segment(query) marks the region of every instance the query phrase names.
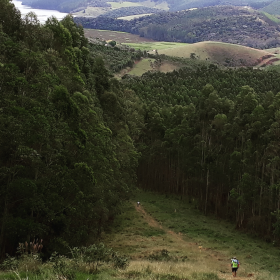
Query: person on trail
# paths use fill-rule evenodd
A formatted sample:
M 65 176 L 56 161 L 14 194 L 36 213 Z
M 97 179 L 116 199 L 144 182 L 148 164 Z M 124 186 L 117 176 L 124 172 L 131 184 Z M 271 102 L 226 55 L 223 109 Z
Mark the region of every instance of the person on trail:
M 137 204 L 138 208 L 140 206 L 140 202 L 138 200 Z
M 236 277 L 236 273 L 239 267 L 240 263 L 236 258 L 237 257 L 233 257 L 233 259 L 231 259 L 231 264 L 233 277 Z

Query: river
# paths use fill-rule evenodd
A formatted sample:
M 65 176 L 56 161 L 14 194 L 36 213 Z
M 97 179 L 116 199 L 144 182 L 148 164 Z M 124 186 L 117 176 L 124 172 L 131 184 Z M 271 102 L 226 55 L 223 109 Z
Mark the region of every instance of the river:
M 41 23 L 43 24 L 49 17 L 54 16 L 58 19 L 60 20 L 61 19 L 67 15 L 67 13 L 62 13 L 58 11 L 54 10 L 51 10 L 35 9 L 28 6 L 24 5 L 21 4 L 21 1 L 12 0 L 12 2 L 15 6 L 15 7 L 19 9 L 22 15 L 23 16 L 32 11 L 36 14 L 40 22 Z

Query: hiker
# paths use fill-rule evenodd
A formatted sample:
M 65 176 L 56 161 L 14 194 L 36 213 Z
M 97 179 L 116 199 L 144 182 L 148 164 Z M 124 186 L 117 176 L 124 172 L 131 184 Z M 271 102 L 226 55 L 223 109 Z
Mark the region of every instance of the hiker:
M 140 206 L 140 202 L 138 200 L 137 204 L 138 208 Z
M 233 257 L 233 259 L 231 259 L 231 264 L 233 277 L 236 277 L 236 273 L 239 267 L 240 263 L 236 258 L 237 257 Z

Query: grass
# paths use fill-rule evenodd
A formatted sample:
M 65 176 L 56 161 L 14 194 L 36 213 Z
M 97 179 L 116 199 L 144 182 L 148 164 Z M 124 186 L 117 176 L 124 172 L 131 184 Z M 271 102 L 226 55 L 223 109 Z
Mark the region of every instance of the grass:
M 274 22 L 278 24 L 280 23 L 280 19 L 275 16 L 270 14 L 266 12 L 262 12 L 267 18 Z
M 209 279 L 204 275 L 209 274 L 210 279 L 231 279 L 229 262 L 235 254 L 242 263 L 237 275 L 244 278 L 251 274 L 258 280 L 273 280 L 280 279 L 279 248 L 243 233 L 235 230 L 235 224 L 223 221 L 211 216 L 206 217 L 197 210 L 194 202 L 190 203 L 185 199 L 181 200 L 175 196 L 167 196 L 151 193 L 139 192 L 135 200 L 140 201 L 143 208 L 150 214 L 137 213 L 131 204 L 126 205 L 124 212 L 115 222 L 116 226 L 109 235 L 103 236 L 107 244 L 117 250 L 130 256 L 132 261 L 126 272 L 134 275 L 135 279 L 153 279 L 144 277 L 145 271 L 149 269 L 155 280 L 157 275 L 165 276 L 171 275 L 184 279 Z M 149 255 L 158 253 L 163 249 L 167 250 L 173 261 L 149 261 Z M 147 226 L 158 228 L 165 232 L 158 235 L 148 236 L 147 231 Z M 152 215 L 156 224 L 148 224 Z
M 171 49 L 188 45 L 189 44 L 184 43 L 166 42 L 142 42 L 144 43 L 138 42 L 140 43 L 127 43 L 127 45 L 133 48 L 143 50 L 149 51 L 156 50 Z
M 140 76 L 146 72 L 149 71 L 153 70 L 152 66 L 151 68 L 151 63 L 152 63 L 156 60 L 154 59 L 143 59 L 138 63 L 137 63 L 129 73 L 131 75 Z
M 117 18 L 120 19 L 127 20 L 129 20 L 127 21 L 132 20 L 136 18 L 139 18 L 145 16 L 152 15 L 152 13 L 147 13 L 149 14 L 142 14 L 127 16 Z
M 125 7 L 141 6 L 142 6 L 141 4 L 134 2 L 129 2 L 123 1 L 125 2 L 106 2 L 111 5 L 112 9 L 117 9 Z
M 137 207 L 135 202 L 128 202 L 123 206 L 122 213 L 116 217 L 112 225 L 107 232 L 102 234 L 102 241 L 108 246 L 130 258 L 130 265 L 124 270 L 115 269 L 105 264 L 100 269 L 98 274 L 89 273 L 86 266 L 76 274 L 76 280 L 199 280 L 227 280 L 232 279 L 230 268 L 230 258 L 236 255 L 241 263 L 236 280 L 280 280 L 279 248 L 243 233 L 235 230 L 234 223 L 222 221 L 212 216 L 205 217 L 197 208 L 195 201 L 173 195 L 163 195 L 140 191 L 135 194 L 135 201 L 141 201 L 141 207 Z M 30 265 L 24 265 L 19 277 L 14 273 L 0 273 L 0 280 L 40 280 L 47 279 L 52 280 L 56 279 L 49 264 L 33 266 L 32 271 Z
M 268 54 L 268 52 L 239 45 L 219 42 L 203 42 L 192 44 L 186 44 L 183 46 L 167 49 L 159 50 L 159 54 L 164 54 L 170 56 L 189 58 L 192 52 L 194 53 L 197 59 L 211 61 L 212 63 L 216 63 L 225 65 L 226 62 L 228 62 L 230 66 L 251 66 L 257 64 L 257 60 L 264 56 Z

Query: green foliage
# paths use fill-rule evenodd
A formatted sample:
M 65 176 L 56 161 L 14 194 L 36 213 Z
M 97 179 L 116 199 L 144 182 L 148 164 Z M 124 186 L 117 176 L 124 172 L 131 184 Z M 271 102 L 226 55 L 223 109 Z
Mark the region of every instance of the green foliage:
M 0 11 L 6 11 L 8 17 L 2 16 L 0 35 L 1 52 L 0 57 L 0 98 L 1 102 L 0 121 L 0 259 L 7 253 L 14 254 L 18 243 L 32 240 L 36 236 L 45 240 L 44 257 L 48 257 L 54 251 L 66 253 L 68 246 L 76 246 L 85 242 L 89 236 L 94 239 L 98 237 L 108 222 L 118 213 L 121 203 L 129 198 L 136 181 L 136 169 L 138 157 L 132 138 L 139 134 L 138 125 L 141 125 L 141 119 L 131 115 L 138 112 L 136 101 L 131 101 L 131 108 L 122 98 L 123 90 L 110 77 L 102 59 L 97 57 L 90 49 L 82 27 L 75 24 L 71 16 L 67 16 L 60 22 L 55 18 L 48 19 L 45 25 L 39 25 L 35 14 L 29 13 L 24 20 L 19 20 L 20 16 L 9 1 L 0 1 Z M 103 96 L 110 95 L 108 90 L 112 90 L 116 106 L 112 109 L 105 103 Z M 63 267 L 63 259 L 59 260 L 57 267 Z
M 134 52 L 120 49 L 117 47 L 113 48 L 104 46 L 102 45 L 94 44 L 90 44 L 89 48 L 91 52 L 94 57 L 102 57 L 107 68 L 108 69 L 112 72 L 118 72 L 127 67 L 131 67 L 134 65 L 134 61 L 140 60 L 140 59 L 143 55 L 142 51 L 138 51 Z M 116 41 L 112 41 L 110 42 L 114 42 Z
M 59 278 L 63 278 L 62 277 L 67 279 L 72 280 L 76 279 L 75 274 L 74 268 L 65 256 L 60 256 L 55 252 L 51 255 L 50 260 L 53 264 L 53 270 L 54 274 L 58 276 Z
M 278 73 L 250 69 L 228 70 L 220 70 L 211 65 L 194 71 L 187 69 L 182 69 L 176 72 L 166 74 L 160 73 L 147 73 L 140 78 L 123 79 L 124 83 L 134 91 L 144 103 L 145 129 L 141 136 L 141 142 L 138 147 L 142 155 L 138 172 L 139 183 L 145 188 L 161 192 L 183 194 L 197 199 L 198 206 L 204 213 L 213 212 L 218 216 L 236 221 L 236 228 L 245 228 L 263 237 L 269 242 L 278 242 L 280 235 L 273 228 L 278 227 L 277 217 L 270 214 L 278 209 L 279 197 L 279 190 L 277 186 L 280 178 L 277 169 L 279 162 L 276 142 L 279 124 L 278 103 L 280 88 Z
M 75 21 L 80 23 L 87 28 L 109 30 L 129 32 L 143 37 L 160 41 L 180 42 L 191 43 L 206 41 L 218 41 L 226 43 L 240 44 L 246 46 L 258 48 L 270 48 L 279 46 L 279 31 L 275 22 L 277 19 L 259 12 L 250 10 L 244 8 L 231 6 L 219 6 L 217 7 L 210 7 L 191 10 L 183 10 L 179 12 L 166 12 L 143 17 L 131 20 L 127 20 L 115 19 L 103 16 L 96 18 L 75 18 Z M 191 8 L 198 6 L 195 5 Z

